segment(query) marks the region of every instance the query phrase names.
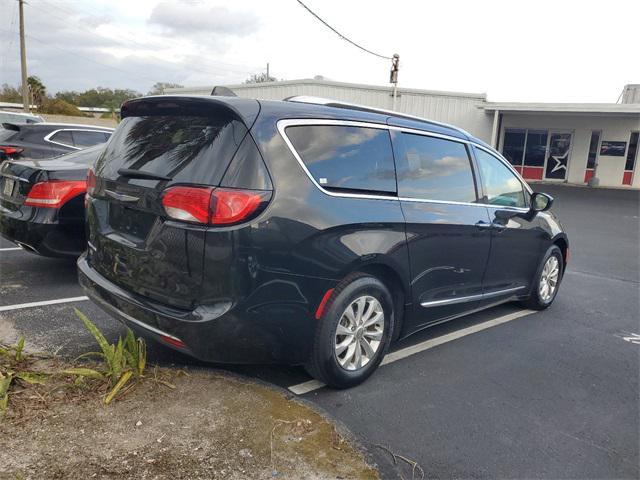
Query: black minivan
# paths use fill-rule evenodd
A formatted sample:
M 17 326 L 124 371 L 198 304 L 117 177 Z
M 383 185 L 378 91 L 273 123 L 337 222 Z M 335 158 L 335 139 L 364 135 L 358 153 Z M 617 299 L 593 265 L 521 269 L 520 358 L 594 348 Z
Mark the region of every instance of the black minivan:
M 161 96 L 132 100 L 122 105 L 122 120 L 87 180 L 88 251 L 78 260 L 80 282 L 94 301 L 138 332 L 202 360 L 233 363 L 285 363 L 305 365 L 313 376 L 333 387 L 346 388 L 364 381 L 379 365 L 391 342 L 432 325 L 504 302 L 518 301 L 535 310 L 548 307 L 556 296 L 568 257 L 568 240 L 555 215 L 548 211 L 553 198 L 533 191 L 497 151 L 458 128 L 394 113 L 304 97 L 280 101 L 261 101 L 228 97 Z

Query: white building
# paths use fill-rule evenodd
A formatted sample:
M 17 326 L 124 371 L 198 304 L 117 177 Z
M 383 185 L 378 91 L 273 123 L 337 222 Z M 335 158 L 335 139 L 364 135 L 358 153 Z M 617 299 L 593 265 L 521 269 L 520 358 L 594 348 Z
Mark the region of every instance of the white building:
M 503 103 L 487 102 L 487 95 L 398 88 L 395 111 L 457 125 L 499 149 L 527 179 L 576 184 L 586 184 L 593 175 L 597 178 L 601 186 L 640 188 L 640 170 L 638 156 L 638 147 L 640 132 L 640 85 L 627 85 L 621 95 L 622 103 L 601 104 L 547 103 Z M 290 96 L 305 95 L 327 98 L 379 108 L 392 109 L 394 102 L 391 87 L 344 83 L 315 78 L 309 79 L 227 86 L 239 96 L 267 100 L 281 100 Z M 213 86 L 169 89 L 164 93 L 209 95 Z

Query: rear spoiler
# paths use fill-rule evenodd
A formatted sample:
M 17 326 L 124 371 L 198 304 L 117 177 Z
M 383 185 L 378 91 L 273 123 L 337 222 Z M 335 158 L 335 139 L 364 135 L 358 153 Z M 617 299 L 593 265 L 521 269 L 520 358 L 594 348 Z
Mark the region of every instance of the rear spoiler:
M 10 123 L 2 123 L 2 126 L 4 129 L 16 131 L 20 131 L 20 124 Z
M 212 91 L 210 95 L 213 96 L 226 96 L 237 97 L 237 95 L 230 89 L 226 87 L 222 86 L 215 86 Z

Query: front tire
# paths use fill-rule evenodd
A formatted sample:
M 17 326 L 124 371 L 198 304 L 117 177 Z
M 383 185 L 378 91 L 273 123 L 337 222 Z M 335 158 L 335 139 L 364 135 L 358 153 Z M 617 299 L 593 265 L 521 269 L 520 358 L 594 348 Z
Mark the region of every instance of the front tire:
M 394 303 L 388 288 L 377 278 L 361 273 L 357 273 L 349 276 L 336 287 L 318 324 L 311 356 L 307 369 L 312 376 L 331 387 L 340 389 L 352 387 L 365 381 L 377 368 L 385 355 L 389 345 L 394 326 Z
M 522 302 L 525 307 L 536 310 L 542 310 L 548 308 L 553 302 L 557 294 L 564 272 L 564 259 L 561 251 L 556 245 L 552 245 L 543 258 L 536 274 L 531 293 L 529 298 Z

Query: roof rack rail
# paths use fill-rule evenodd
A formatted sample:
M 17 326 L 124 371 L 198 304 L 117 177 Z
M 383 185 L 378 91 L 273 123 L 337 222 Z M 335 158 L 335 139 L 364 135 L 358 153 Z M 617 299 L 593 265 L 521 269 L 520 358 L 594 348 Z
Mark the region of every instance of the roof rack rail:
M 284 101 L 300 103 L 304 103 L 355 110 L 366 112 L 385 114 L 396 117 L 424 122 L 453 129 L 467 136 L 472 136 L 463 129 L 453 125 L 403 113 L 390 110 L 372 107 L 313 96 L 300 95 L 285 98 Z

